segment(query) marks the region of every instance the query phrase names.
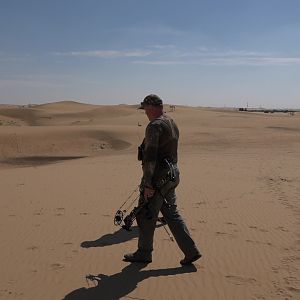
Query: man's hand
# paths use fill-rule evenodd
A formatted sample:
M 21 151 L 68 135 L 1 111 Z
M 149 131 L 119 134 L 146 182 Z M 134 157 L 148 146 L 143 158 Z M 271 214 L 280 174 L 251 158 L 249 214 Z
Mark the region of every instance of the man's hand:
M 144 197 L 147 202 L 148 200 L 148 199 L 153 197 L 155 192 L 155 191 L 154 189 L 149 187 L 145 187 L 144 192 Z

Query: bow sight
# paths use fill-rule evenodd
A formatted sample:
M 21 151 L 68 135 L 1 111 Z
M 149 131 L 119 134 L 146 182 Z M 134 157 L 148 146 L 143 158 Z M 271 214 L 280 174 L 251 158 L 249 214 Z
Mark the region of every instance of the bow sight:
M 132 211 L 125 217 L 125 216 L 127 212 L 132 206 L 135 201 L 139 198 L 139 193 L 137 196 L 135 195 L 139 189 L 139 185 L 128 197 L 117 211 L 115 214 L 114 219 L 114 223 L 116 226 L 120 226 L 125 229 L 125 230 L 130 231 L 133 223 L 136 218 L 136 214 L 140 211 L 143 206 L 134 207 Z M 125 205 L 130 201 L 131 201 L 126 209 L 124 209 Z M 122 225 L 122 222 L 124 222 L 124 225 Z

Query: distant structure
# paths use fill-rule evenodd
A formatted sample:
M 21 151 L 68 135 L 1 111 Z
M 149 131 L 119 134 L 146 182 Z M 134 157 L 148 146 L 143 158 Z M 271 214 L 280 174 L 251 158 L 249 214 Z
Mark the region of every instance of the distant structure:
M 256 108 L 239 108 L 238 111 L 256 112 L 271 113 L 276 113 L 280 112 L 281 113 L 289 113 L 291 115 L 295 114 L 293 113 L 300 111 L 298 110 L 281 109 L 272 109 Z
M 169 105 L 170 109 L 170 112 L 174 112 L 176 108 L 175 105 Z

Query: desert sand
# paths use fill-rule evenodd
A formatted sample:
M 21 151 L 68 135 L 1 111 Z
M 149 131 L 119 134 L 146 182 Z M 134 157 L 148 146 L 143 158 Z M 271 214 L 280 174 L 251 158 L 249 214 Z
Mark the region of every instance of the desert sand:
M 57 299 L 165 299 L 243 300 L 248 299 L 300 299 L 300 113 L 292 115 L 281 113 L 267 114 L 218 109 L 177 106 L 175 111 L 169 111 L 169 106 L 165 105 L 166 112 L 175 119 L 180 129 L 179 166 L 181 173 L 181 183 L 177 189 L 179 209 L 204 257 L 191 266 L 182 268 L 179 262 L 183 256 L 176 244 L 170 240 L 163 227 L 157 227 L 155 235 L 155 247 L 152 264 L 130 264 L 122 261 L 123 255 L 136 249 L 138 232 L 136 225 L 130 233 L 113 224 L 114 213 L 139 184 L 142 169 L 136 158 L 136 149 L 142 140 L 148 120 L 143 112 L 129 105 L 101 106 L 63 101 L 49 104 L 26 106 L 0 105 L 0 188 L 1 192 L 0 211 L 1 252 L 0 299 L 52 300 Z M 86 281 L 86 275 L 97 275 L 98 281 Z

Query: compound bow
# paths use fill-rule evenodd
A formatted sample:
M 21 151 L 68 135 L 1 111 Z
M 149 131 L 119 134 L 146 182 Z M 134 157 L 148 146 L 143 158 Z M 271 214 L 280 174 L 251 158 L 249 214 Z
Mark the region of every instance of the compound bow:
M 128 197 L 120 207 L 115 214 L 114 219 L 114 223 L 116 226 L 120 226 L 128 231 L 132 230 L 130 229 L 133 223 L 136 218 L 136 214 L 141 210 L 142 206 L 134 207 L 132 211 L 125 217 L 125 215 L 127 212 L 132 206 L 135 201 L 139 198 L 139 193 L 137 196 L 135 195 L 139 189 L 139 185 Z M 131 201 L 126 209 L 124 209 L 125 205 L 130 201 Z M 122 225 L 123 220 L 124 221 L 124 225 Z

